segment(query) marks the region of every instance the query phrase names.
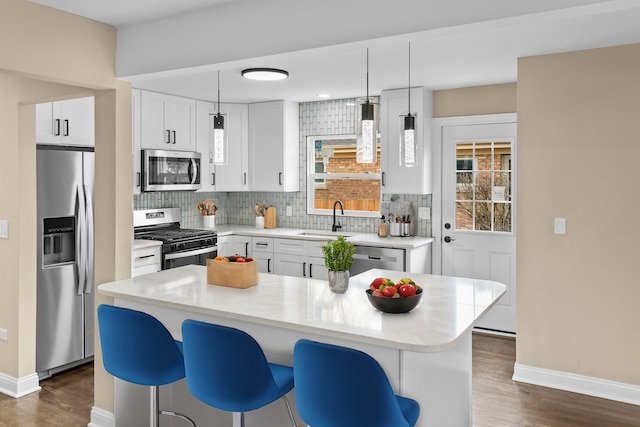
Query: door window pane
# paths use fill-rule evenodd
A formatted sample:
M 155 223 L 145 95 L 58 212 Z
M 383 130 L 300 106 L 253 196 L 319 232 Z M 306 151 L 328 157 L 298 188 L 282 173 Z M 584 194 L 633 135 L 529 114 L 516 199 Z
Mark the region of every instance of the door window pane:
M 511 154 L 512 145 L 510 141 L 465 141 L 456 144 L 456 206 L 456 230 L 479 231 L 512 232 L 512 189 L 511 180 L 512 175 Z

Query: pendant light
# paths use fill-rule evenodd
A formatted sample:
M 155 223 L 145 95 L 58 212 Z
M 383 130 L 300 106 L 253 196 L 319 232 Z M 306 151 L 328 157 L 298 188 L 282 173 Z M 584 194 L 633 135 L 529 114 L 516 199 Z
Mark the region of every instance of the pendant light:
M 224 128 L 224 117 L 221 113 L 220 106 L 220 73 L 218 69 L 218 98 L 217 113 L 213 117 L 213 163 L 216 165 L 227 165 L 227 134 Z
M 411 70 L 411 46 L 409 42 L 408 93 L 408 111 L 406 116 L 401 116 L 402 121 L 401 125 L 400 142 L 400 151 L 399 156 L 400 166 L 405 167 L 413 167 L 415 164 L 415 117 L 411 112 L 411 86 L 410 82 Z
M 364 104 L 362 106 L 362 115 L 358 134 L 356 142 L 356 163 L 376 163 L 377 159 L 376 141 L 376 133 L 374 115 L 374 105 L 370 103 L 369 94 L 369 51 L 367 47 L 366 80 L 366 96 Z

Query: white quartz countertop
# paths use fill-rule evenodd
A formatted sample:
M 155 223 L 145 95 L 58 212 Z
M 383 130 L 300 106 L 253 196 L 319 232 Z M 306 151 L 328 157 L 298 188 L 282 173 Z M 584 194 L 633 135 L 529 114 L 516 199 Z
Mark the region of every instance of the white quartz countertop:
M 335 238 L 340 235 L 344 235 L 349 241 L 356 245 L 360 245 L 380 247 L 387 247 L 407 249 L 412 249 L 432 243 L 434 239 L 431 237 L 387 237 L 383 238 L 371 233 L 358 233 L 346 231 L 336 232 L 332 232 L 324 230 L 314 230 L 286 228 L 261 229 L 246 225 L 216 225 L 215 229 L 220 237 L 235 234 L 250 236 L 299 239 L 310 240 L 327 240 Z
M 445 351 L 455 346 L 458 341 L 506 291 L 506 285 L 497 282 L 382 270 L 370 270 L 350 279 L 348 292 L 336 295 L 330 291 L 326 281 L 259 273 L 259 284 L 245 290 L 207 284 L 205 266 L 190 265 L 99 285 L 98 292 L 104 295 L 232 319 L 240 320 L 324 336 L 340 338 L 392 348 L 417 352 L 432 352 Z M 375 277 L 387 277 L 395 281 L 408 276 L 424 288 L 421 303 L 409 313 L 391 314 L 379 312 L 369 304 L 365 291 Z
M 156 246 L 161 246 L 162 242 L 157 240 L 141 239 L 134 239 L 133 244 L 133 250 Z

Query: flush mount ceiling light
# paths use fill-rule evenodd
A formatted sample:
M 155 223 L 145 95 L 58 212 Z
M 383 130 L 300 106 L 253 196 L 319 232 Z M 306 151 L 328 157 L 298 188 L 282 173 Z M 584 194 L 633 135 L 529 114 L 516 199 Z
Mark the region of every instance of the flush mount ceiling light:
M 287 71 L 279 69 L 271 68 L 250 68 L 242 71 L 242 76 L 248 79 L 254 80 L 269 81 L 280 80 L 288 78 L 289 74 Z

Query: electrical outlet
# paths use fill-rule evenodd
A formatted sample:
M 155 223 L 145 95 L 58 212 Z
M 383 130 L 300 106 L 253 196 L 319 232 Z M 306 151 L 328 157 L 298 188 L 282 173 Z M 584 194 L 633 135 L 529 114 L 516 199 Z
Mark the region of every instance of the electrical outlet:
M 431 213 L 431 208 L 429 207 L 418 207 L 418 219 L 426 220 L 430 219 Z
M 558 234 L 562 235 L 566 234 L 566 219 L 564 218 L 554 218 L 554 234 Z
M 5 329 L 0 329 L 0 340 L 8 341 L 8 331 Z
M 293 215 L 293 213 L 292 206 L 286 206 L 286 216 L 289 217 Z
M 9 236 L 8 235 L 9 230 L 8 227 L 8 221 L 4 220 L 1 220 L 0 223 L 0 238 L 3 238 L 8 239 Z

